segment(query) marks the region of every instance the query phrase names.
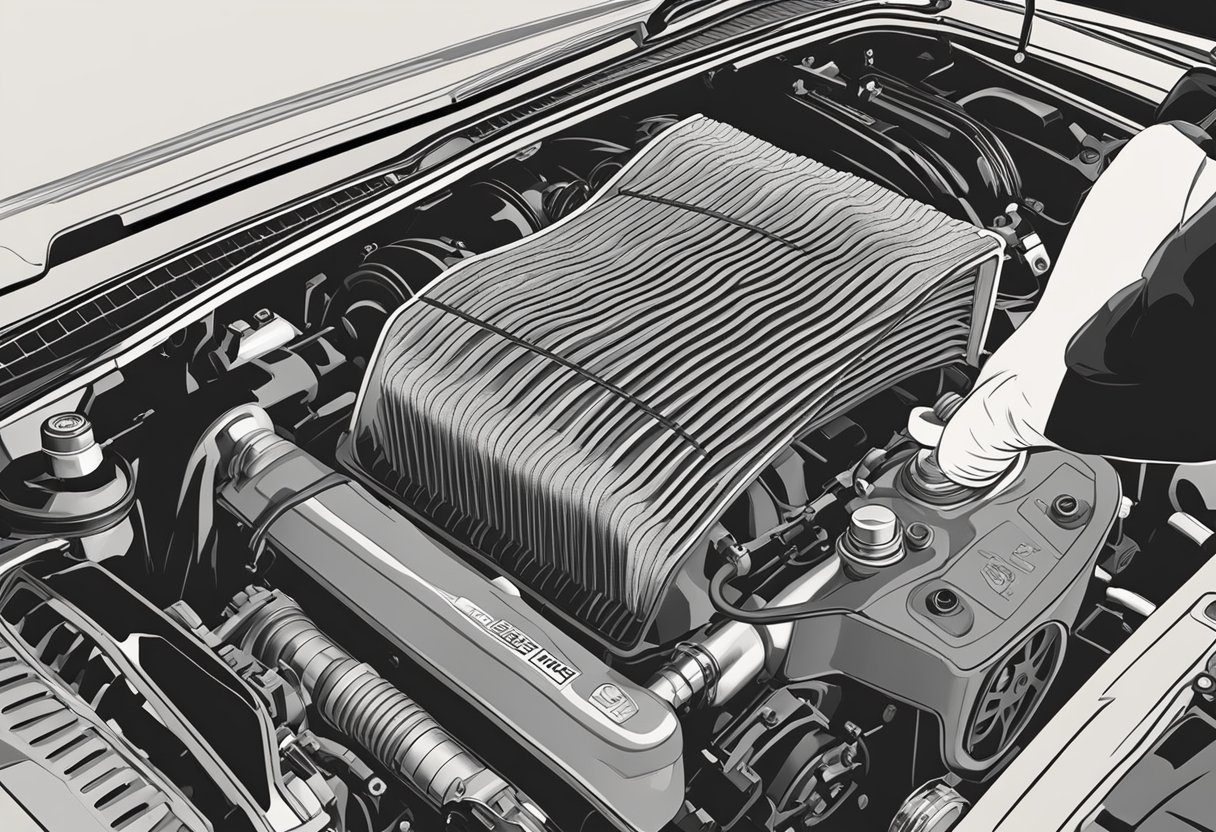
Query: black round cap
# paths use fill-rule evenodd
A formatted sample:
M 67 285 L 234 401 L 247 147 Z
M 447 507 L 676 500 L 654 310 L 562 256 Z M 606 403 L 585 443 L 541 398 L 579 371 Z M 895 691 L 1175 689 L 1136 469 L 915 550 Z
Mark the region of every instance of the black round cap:
M 955 591 L 945 588 L 941 588 L 930 593 L 927 602 L 929 610 L 936 615 L 949 615 L 953 613 L 959 608 L 960 601 Z

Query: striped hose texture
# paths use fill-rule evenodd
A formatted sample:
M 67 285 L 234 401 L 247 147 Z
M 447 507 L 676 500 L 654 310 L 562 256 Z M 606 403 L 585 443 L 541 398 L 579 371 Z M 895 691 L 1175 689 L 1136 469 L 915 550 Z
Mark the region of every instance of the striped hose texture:
M 270 668 L 285 664 L 298 676 L 320 713 L 337 729 L 355 741 L 385 767 L 411 783 L 438 807 L 462 799 L 470 785 L 490 778 L 493 794 L 510 788 L 438 724 L 428 712 L 366 664 L 359 662 L 321 631 L 289 596 L 252 588 L 236 596 L 234 609 L 262 604 L 250 617 L 250 628 L 244 639 L 244 647 Z
M 1002 245 L 993 236 L 867 181 L 784 151 L 726 125 L 697 115 L 671 128 L 649 144 L 589 205 L 535 236 L 459 264 L 392 317 L 375 356 L 353 422 L 352 461 L 403 502 L 473 546 L 570 615 L 620 645 L 637 641 L 679 565 L 703 544 L 713 522 L 784 446 L 868 396 L 919 371 L 965 359 L 982 330 Z

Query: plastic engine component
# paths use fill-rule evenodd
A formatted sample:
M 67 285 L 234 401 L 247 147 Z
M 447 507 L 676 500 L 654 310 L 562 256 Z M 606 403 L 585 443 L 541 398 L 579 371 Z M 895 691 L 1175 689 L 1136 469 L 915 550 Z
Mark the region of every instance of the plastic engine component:
M 937 714 L 942 723 L 943 757 L 956 772 L 981 772 L 997 764 L 1032 717 L 1063 661 L 1067 637 L 1120 506 L 1119 477 L 1105 460 L 1052 450 L 1031 453 L 996 492 L 970 492 L 944 505 L 907 473 L 915 467 L 934 466 L 923 450 L 896 454 L 870 482 L 873 489 L 848 504 L 853 516 L 895 518 L 906 531 L 903 556 L 857 572 L 842 552 L 844 567 L 818 596 L 825 607 L 855 610 L 853 614 L 796 621 L 783 672 L 795 681 L 838 672 Z

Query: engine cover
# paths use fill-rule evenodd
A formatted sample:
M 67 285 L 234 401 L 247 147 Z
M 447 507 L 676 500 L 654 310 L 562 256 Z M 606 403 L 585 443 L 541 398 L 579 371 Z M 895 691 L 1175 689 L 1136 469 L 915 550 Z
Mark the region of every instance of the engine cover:
M 843 557 L 844 565 L 815 598 L 825 608 L 853 610 L 852 614 L 805 619 L 794 624 L 784 668 L 789 679 L 802 680 L 838 672 L 937 714 L 942 724 L 943 758 L 954 770 L 980 772 L 999 761 L 1032 716 L 1063 659 L 1067 635 L 1075 620 L 1096 561 L 1115 520 L 1121 498 L 1118 476 L 1105 460 L 1053 450 L 1032 452 L 996 493 L 926 494 L 913 473 L 929 451 L 897 455 L 871 483 L 873 490 L 849 504 L 854 518 L 894 517 L 903 544 L 894 563 L 877 558 L 859 573 L 856 558 Z
M 335 473 L 302 450 L 266 431 L 267 445 L 240 459 L 245 469 L 220 492 L 220 503 L 246 526 L 263 530 L 265 543 L 304 571 L 331 595 L 466 702 L 492 720 L 604 816 L 626 831 L 656 832 L 676 815 L 683 797 L 682 739 L 677 717 L 665 702 L 612 670 L 506 588 L 494 584 L 402 516 L 388 510 L 354 483 L 335 484 Z M 481 744 L 454 725 L 444 727 L 475 751 Z M 543 793 L 534 795 L 545 810 Z
M 518 577 L 524 586 L 618 649 L 633 649 L 654 620 L 662 598 L 693 552 L 703 552 L 710 529 L 721 513 L 792 440 L 913 373 L 979 355 L 1003 245 L 996 237 L 865 180 L 793 154 L 699 115 L 674 126 L 653 141 L 581 210 L 525 240 L 460 263 L 397 312 L 387 325 L 361 393 L 346 454 L 350 465 L 406 510 L 469 551 Z

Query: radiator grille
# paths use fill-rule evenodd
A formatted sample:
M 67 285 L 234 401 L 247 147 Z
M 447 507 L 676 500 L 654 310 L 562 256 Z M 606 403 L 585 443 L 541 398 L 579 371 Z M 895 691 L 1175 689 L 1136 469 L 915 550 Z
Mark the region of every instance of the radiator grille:
M 46 681 L 29 667 L 14 649 L 0 639 L 0 738 L 56 776 L 106 828 L 135 832 L 183 832 L 202 828 L 201 824 L 179 816 L 159 785 L 153 783 L 118 750 L 119 744 L 100 729 L 83 720 Z M 92 691 L 94 696 L 106 695 L 105 687 Z
M 675 569 L 699 545 L 722 510 L 784 446 L 859 400 L 913 373 L 964 358 L 975 350 L 1000 252 L 1000 242 L 963 223 L 850 174 L 839 172 L 702 117 L 693 117 L 662 134 L 584 209 L 537 235 L 458 265 L 392 318 L 368 375 L 353 426 L 353 462 L 408 505 L 475 547 L 568 613 L 620 644 L 637 639 Z

